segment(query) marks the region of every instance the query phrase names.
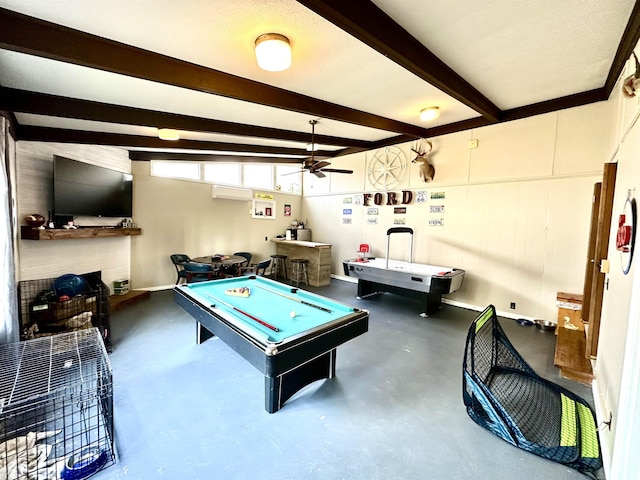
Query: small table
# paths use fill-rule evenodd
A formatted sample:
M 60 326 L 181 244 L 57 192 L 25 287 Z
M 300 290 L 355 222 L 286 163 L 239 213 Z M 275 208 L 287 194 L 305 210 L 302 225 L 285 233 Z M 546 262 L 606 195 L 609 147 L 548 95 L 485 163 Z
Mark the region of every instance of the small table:
M 265 375 L 265 408 L 270 414 L 280 409 L 284 403 L 303 387 L 315 381 L 335 376 L 336 351 L 338 346 L 368 331 L 369 311 L 355 308 L 331 299 L 280 283 L 264 277 L 248 276 L 179 285 L 174 288 L 174 300 L 198 322 L 197 343 L 201 343 L 215 335 L 230 346 L 246 360 Z M 228 288 L 249 287 L 250 297 L 231 296 L 225 293 Z
M 237 273 L 239 276 L 239 266 L 248 260 L 244 257 L 235 255 L 222 255 L 220 256 L 206 256 L 194 258 L 192 260 L 193 262 L 211 264 L 214 270 L 219 270 L 227 266 L 238 266 Z

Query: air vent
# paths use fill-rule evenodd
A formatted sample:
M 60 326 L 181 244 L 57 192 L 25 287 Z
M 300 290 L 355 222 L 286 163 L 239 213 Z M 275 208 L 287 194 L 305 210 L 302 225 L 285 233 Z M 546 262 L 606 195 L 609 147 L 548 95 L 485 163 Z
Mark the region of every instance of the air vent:
M 248 201 L 252 200 L 253 193 L 252 190 L 248 189 L 232 187 L 217 185 L 212 185 L 212 198 L 217 199 L 225 199 L 243 201 Z

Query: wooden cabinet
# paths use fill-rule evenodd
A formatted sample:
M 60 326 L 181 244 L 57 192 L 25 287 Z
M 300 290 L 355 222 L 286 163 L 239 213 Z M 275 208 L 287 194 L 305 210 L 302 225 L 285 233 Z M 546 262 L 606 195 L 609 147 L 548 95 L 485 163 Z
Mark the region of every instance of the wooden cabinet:
M 564 327 L 573 330 L 585 331 L 584 323 L 582 319 L 582 313 L 583 295 L 564 292 L 557 292 L 558 320 L 558 327 Z
M 559 368 L 562 377 L 577 381 L 589 385 L 594 377 L 590 360 L 586 355 L 586 339 L 585 328 L 582 316 L 583 295 L 557 292 L 558 318 L 557 336 L 554 363 Z

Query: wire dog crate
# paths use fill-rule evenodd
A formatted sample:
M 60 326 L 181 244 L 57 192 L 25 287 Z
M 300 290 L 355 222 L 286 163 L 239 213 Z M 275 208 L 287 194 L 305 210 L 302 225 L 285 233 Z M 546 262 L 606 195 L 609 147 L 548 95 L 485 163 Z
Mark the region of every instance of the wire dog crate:
M 113 415 L 113 385 L 111 365 L 99 331 L 96 327 L 0 346 L 0 480 L 24 480 L 83 479 L 115 462 Z
M 21 340 L 26 340 L 85 328 L 98 327 L 103 338 L 107 351 L 111 351 L 109 288 L 101 281 L 101 271 L 78 275 L 66 275 L 56 278 L 41 279 L 20 281 L 18 285 L 19 311 L 20 320 Z M 56 291 L 55 285 L 57 280 L 64 277 L 82 278 L 82 286 L 62 301 Z

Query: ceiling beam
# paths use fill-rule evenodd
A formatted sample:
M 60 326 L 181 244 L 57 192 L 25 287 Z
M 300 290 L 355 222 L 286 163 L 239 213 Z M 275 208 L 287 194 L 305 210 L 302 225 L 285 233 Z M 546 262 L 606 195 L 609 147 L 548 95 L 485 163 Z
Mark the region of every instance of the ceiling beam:
M 203 141 L 181 139 L 174 141 L 162 140 L 156 137 L 64 129 L 20 125 L 17 129 L 17 141 L 33 141 L 104 145 L 124 147 L 153 148 L 165 149 L 169 147 L 174 149 L 203 150 L 251 153 L 278 156 L 293 155 L 301 158 L 306 157 L 310 154 L 303 148 L 298 149 L 292 148 Z M 315 154 L 330 157 L 335 156 L 335 152 L 327 151 L 319 151 Z
M 588 91 L 557 98 L 504 111 L 503 121 L 511 121 L 547 113 L 580 106 L 607 100 L 607 96 L 603 87 Z
M 108 133 L 20 125 L 14 120 L 15 140 L 106 145 L 126 147 L 151 148 L 167 149 L 167 141 L 155 137 Z M 604 87 L 504 111 L 501 123 L 607 100 L 607 94 Z M 223 151 L 228 152 L 251 153 L 274 156 L 283 155 L 297 155 L 296 162 L 308 156 L 306 149 L 302 149 L 192 140 L 170 141 L 171 148 L 180 149 Z M 316 151 L 315 156 L 332 158 L 414 141 L 414 136 L 400 135 L 373 142 L 364 142 L 366 145 L 349 147 L 335 151 Z M 435 137 L 466 130 L 483 127 L 495 123 L 484 117 L 475 118 L 427 129 L 427 134 L 424 138 Z M 0 87 L 0 110 L 6 109 L 2 94 L 14 90 Z M 205 155 L 213 157 L 221 155 L 243 161 L 240 156 L 210 153 Z M 261 161 L 283 163 L 271 157 L 266 157 Z M 153 154 L 158 153 L 158 157 L 148 159 L 165 159 L 160 152 L 149 152 Z M 57 115 L 53 111 L 39 113 L 44 114 Z M 102 104 L 111 107 L 127 109 L 129 107 L 121 107 Z M 24 98 L 33 98 L 30 95 Z
M 425 136 L 423 128 L 321 100 L 160 54 L 76 30 L 5 9 L 0 7 L 0 48 L 82 66 L 125 75 L 141 79 L 282 109 L 298 112 L 320 117 L 418 137 Z
M 16 140 L 17 135 L 16 132 L 16 127 L 18 124 L 17 119 L 13 111 L 7 110 L 0 108 L 0 116 L 4 117 L 7 121 L 9 126 L 9 133 L 13 140 Z
M 606 81 L 604 87 L 605 93 L 607 98 L 609 97 L 627 60 L 628 60 L 637 44 L 640 39 L 640 0 L 636 0 L 635 4 L 626 27 L 619 44 Z
M 604 87 L 597 89 L 524 106 L 504 111 L 501 122 L 494 122 L 484 117 L 478 117 L 435 127 L 428 129 L 428 136 L 423 138 L 431 138 L 487 126 L 492 124 L 508 122 L 565 109 L 576 107 L 607 100 L 608 96 Z M 401 135 L 373 142 L 367 150 L 373 150 L 385 147 L 413 141 L 413 138 Z M 349 147 L 337 151 L 334 156 L 338 157 L 361 152 L 365 150 L 355 147 Z
M 473 109 L 483 116 L 494 122 L 501 118 L 501 110 L 480 92 L 443 62 L 370 0 L 297 0 L 303 5 L 417 76 Z
M 214 133 L 308 143 L 310 142 L 310 132 L 299 132 L 249 125 L 218 120 L 122 106 L 34 92 L 4 87 L 0 87 L 0 108 L 17 112 L 111 123 L 175 129 L 198 132 Z M 366 148 L 372 143 L 368 141 L 322 135 L 315 135 L 316 144 Z

